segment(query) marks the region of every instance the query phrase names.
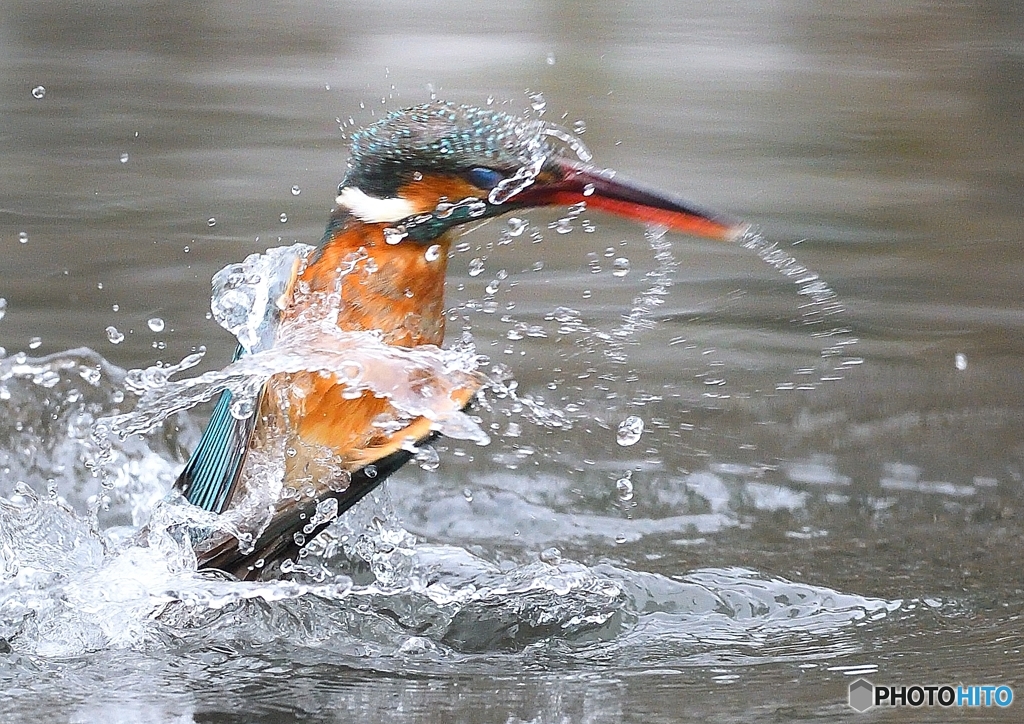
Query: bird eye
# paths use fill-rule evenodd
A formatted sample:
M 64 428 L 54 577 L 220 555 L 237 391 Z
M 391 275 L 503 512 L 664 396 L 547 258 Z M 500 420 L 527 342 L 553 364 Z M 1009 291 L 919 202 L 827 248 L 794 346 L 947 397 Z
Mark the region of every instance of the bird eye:
M 504 175 L 500 172 L 486 167 L 476 167 L 469 170 L 466 174 L 466 179 L 476 187 L 485 190 L 491 190 L 500 183 L 504 179 Z

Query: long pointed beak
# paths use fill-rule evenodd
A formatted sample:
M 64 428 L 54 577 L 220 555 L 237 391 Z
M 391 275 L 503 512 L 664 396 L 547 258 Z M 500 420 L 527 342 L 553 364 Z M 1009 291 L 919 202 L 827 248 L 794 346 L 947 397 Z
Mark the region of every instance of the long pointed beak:
M 628 219 L 643 223 L 664 226 L 673 231 L 719 240 L 732 241 L 742 236 L 750 226 L 744 222 L 702 209 L 679 198 L 618 177 L 614 172 L 567 160 L 559 160 L 555 170 L 540 176 L 535 183 L 522 191 L 510 201 L 516 205 L 529 206 L 572 205 L 584 201 L 589 209 L 597 209 Z

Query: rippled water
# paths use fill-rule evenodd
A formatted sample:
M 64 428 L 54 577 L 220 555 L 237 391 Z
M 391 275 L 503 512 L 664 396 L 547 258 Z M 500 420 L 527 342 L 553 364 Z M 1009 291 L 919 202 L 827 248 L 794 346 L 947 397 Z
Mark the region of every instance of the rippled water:
M 1023 413 L 1021 279 L 1020 11 L 928 1 L 909 7 L 786 2 L 716 9 L 699 3 L 506 4 L 429 3 L 152 5 L 28 3 L 0 2 L 0 347 L 0 704 L 6 721 L 408 721 L 531 722 L 879 720 L 846 707 L 846 686 L 859 675 L 884 683 L 1007 683 L 1021 696 Z M 213 274 L 257 252 L 318 241 L 344 162 L 348 133 L 390 109 L 426 100 L 433 93 L 456 101 L 506 103 L 578 131 L 599 164 L 755 223 L 765 234 L 745 247 L 664 236 L 578 209 L 491 223 L 462 238 L 451 265 L 449 348 L 470 342 L 519 401 L 495 391 L 475 413 L 491 444 L 445 438 L 343 518 L 294 581 L 245 584 L 198 572 L 179 531 L 197 519 L 164 495 L 202 429 L 203 408 L 176 412 L 145 436 L 131 435 L 100 456 L 89 432 L 97 419 L 133 410 L 143 370 L 209 349 L 197 365 L 170 378 L 220 374 L 236 341 L 207 318 Z M 907 719 L 1017 720 L 1020 703 L 1005 711 L 899 711 Z

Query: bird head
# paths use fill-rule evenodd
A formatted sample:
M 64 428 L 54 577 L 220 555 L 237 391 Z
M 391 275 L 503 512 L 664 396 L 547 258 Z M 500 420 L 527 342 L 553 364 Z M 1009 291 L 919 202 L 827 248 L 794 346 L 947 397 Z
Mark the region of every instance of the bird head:
M 454 228 L 526 208 L 586 203 L 587 208 L 605 211 L 626 218 L 699 236 L 727 240 L 741 236 L 747 225 L 695 207 L 681 199 L 623 179 L 611 171 L 590 165 L 590 154 L 575 135 L 539 119 L 525 119 L 496 110 L 436 102 L 394 112 L 354 135 L 348 172 L 340 185 L 337 200 L 338 212 L 366 223 L 385 224 L 385 240 L 395 244 L 406 238 L 419 243 L 429 243 Z

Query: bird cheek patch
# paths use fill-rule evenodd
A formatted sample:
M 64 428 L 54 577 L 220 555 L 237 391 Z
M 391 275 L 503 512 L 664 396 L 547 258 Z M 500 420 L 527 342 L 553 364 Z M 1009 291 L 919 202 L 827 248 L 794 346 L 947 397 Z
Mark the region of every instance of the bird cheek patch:
M 398 222 L 419 212 L 414 204 L 407 199 L 402 197 L 382 198 L 371 196 L 356 187 L 346 187 L 341 190 L 336 200 L 337 206 L 346 208 L 357 218 L 366 223 L 389 223 Z

